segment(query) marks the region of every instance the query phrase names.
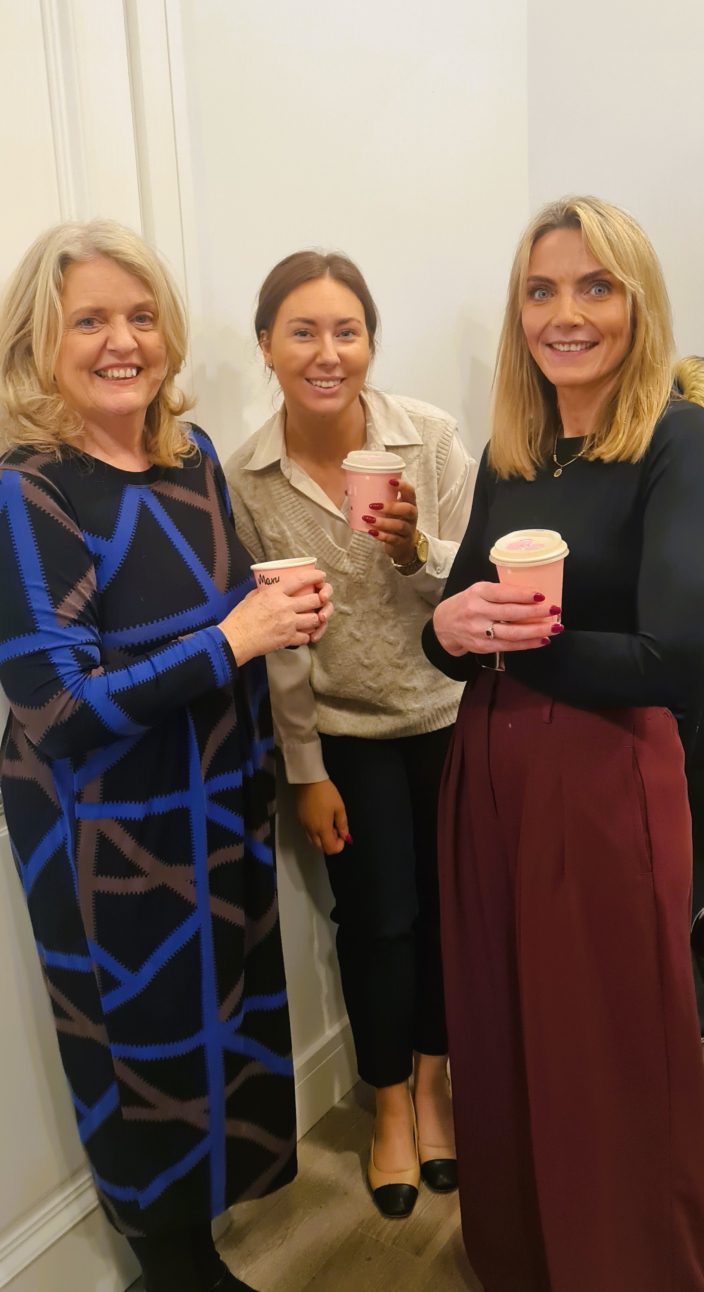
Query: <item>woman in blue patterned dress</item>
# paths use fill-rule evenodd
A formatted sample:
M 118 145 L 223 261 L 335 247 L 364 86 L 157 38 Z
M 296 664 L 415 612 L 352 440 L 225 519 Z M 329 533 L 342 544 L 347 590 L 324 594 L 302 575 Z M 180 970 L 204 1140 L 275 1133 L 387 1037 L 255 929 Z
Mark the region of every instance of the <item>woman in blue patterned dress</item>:
M 332 608 L 322 572 L 315 591 L 293 590 L 254 589 L 246 555 L 235 535 L 224 479 L 213 445 L 203 431 L 178 419 L 188 405 L 174 383 L 185 356 L 185 321 L 175 288 L 157 258 L 135 234 L 110 222 L 59 226 L 36 240 L 10 283 L 0 321 L 0 387 L 6 452 L 0 460 L 0 681 L 11 704 L 2 757 L 2 788 L 10 837 L 52 1003 L 59 1043 L 80 1130 L 102 1205 L 137 1253 L 150 1292 L 246 1288 L 221 1262 L 212 1244 L 209 1221 L 238 1199 L 258 1197 L 292 1180 L 296 1166 L 291 1046 L 278 922 L 272 819 L 272 742 L 264 654 L 319 638 Z

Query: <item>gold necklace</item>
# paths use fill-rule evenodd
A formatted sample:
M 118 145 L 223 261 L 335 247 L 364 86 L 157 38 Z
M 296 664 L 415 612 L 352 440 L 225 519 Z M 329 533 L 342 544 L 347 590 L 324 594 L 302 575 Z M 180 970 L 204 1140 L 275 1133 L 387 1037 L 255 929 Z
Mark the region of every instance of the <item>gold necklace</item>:
M 566 462 L 561 464 L 557 458 L 556 453 L 557 442 L 559 437 L 556 434 L 553 447 L 552 458 L 557 469 L 553 472 L 553 478 L 559 478 L 562 474 L 564 469 L 578 459 L 583 456 L 588 446 L 587 441 L 579 452 Z

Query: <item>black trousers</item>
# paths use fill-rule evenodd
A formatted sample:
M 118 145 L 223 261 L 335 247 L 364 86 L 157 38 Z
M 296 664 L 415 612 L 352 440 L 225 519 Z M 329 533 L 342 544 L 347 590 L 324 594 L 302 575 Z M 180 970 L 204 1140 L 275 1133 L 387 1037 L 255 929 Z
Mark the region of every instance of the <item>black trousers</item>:
M 143 1273 L 146 1292 L 202 1292 L 206 1289 L 214 1289 L 219 1281 L 227 1272 L 225 1265 L 221 1262 L 213 1241 L 210 1222 L 205 1221 L 193 1226 L 182 1226 L 178 1229 L 128 1240 L 139 1261 Z
M 353 843 L 337 856 L 325 857 L 335 903 L 331 918 L 338 924 L 337 947 L 343 991 L 355 1045 L 360 1077 L 379 1088 L 406 1080 L 411 1073 L 413 1051 L 435 1055 L 446 1054 L 447 1046 L 440 947 L 436 849 L 438 789 L 452 727 L 416 736 L 377 740 L 321 735 L 323 754 L 328 774 L 344 800 Z

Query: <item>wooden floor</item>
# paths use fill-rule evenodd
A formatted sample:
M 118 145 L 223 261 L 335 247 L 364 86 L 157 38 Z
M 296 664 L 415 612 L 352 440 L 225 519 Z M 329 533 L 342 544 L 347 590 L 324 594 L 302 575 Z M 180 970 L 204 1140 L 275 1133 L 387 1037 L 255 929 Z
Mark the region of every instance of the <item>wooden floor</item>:
M 365 1174 L 372 1120 L 365 1089 L 359 1086 L 328 1112 L 299 1144 L 299 1176 L 291 1186 L 266 1199 L 233 1208 L 232 1224 L 218 1246 L 234 1272 L 261 1292 L 400 1292 L 481 1292 L 481 1287 L 469 1268 L 460 1237 L 457 1195 L 433 1195 L 424 1185 L 411 1218 L 400 1221 L 385 1221 L 375 1209 L 366 1186 Z

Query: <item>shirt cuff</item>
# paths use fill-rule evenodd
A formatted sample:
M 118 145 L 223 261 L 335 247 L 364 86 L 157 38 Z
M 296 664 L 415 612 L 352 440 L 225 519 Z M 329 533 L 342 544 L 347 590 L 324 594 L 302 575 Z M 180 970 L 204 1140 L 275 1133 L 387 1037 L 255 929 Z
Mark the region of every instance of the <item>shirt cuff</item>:
M 459 547 L 457 543 L 426 535 L 428 543 L 428 557 L 423 566 L 413 574 L 399 576 L 408 581 L 419 595 L 431 605 L 436 605 L 439 601 Z
M 328 774 L 323 761 L 321 743 L 317 735 L 313 738 L 304 742 L 297 741 L 283 742 L 282 749 L 286 772 L 287 780 L 290 784 L 303 784 L 317 782 L 328 779 Z

